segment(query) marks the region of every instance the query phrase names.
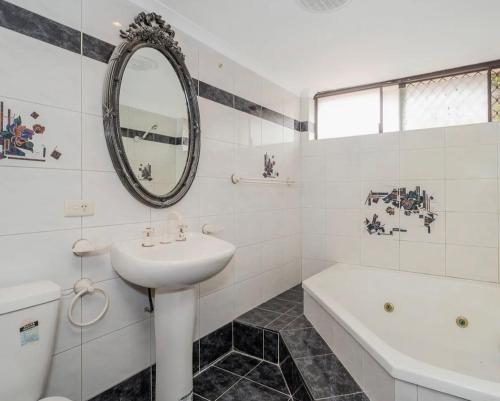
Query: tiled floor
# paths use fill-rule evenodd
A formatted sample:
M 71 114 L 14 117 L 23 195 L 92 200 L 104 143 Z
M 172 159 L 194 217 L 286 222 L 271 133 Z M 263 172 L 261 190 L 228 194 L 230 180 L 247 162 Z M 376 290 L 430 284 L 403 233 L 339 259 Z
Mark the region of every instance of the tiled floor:
M 262 304 L 237 318 L 237 322 L 273 331 L 280 331 L 287 328 L 295 327 L 294 323 L 299 324 L 307 324 L 311 327 L 310 323 L 304 320 L 303 311 L 303 291 L 300 286 L 296 286 L 272 299 Z
M 303 291 L 301 286 L 296 286 L 246 313 L 236 319 L 233 333 L 236 349 L 239 341 L 243 350 L 258 351 L 260 346 L 264 351 L 268 348 L 268 337 L 277 336 L 279 343 L 277 361 L 294 400 L 303 401 L 311 401 L 321 399 L 328 399 L 328 401 L 370 401 L 332 351 L 303 314 Z M 255 334 L 255 330 L 261 330 L 263 335 Z M 252 348 L 252 341 L 256 342 Z M 238 337 L 244 337 L 243 341 Z
M 285 401 L 290 400 L 291 396 L 279 366 L 271 363 L 236 352 L 232 352 L 194 378 L 194 399 L 198 401 Z
M 297 286 L 283 293 L 241 316 L 236 320 L 195 342 L 193 348 L 194 401 L 369 401 L 344 367 L 303 314 L 303 292 L 301 287 Z M 126 380 L 96 397 L 92 401 L 135 401 L 155 399 L 155 367 L 153 366 Z

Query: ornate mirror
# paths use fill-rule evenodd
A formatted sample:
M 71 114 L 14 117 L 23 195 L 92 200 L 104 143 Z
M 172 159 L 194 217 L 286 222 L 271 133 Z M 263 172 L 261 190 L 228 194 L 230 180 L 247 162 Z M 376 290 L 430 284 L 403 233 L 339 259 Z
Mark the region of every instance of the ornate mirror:
M 110 60 L 104 94 L 103 105 L 104 126 L 107 144 L 115 170 L 130 193 L 140 201 L 153 207 L 162 208 L 175 204 L 187 193 L 195 177 L 200 151 L 200 131 L 199 112 L 195 87 L 184 61 L 184 56 L 172 30 L 159 15 L 140 13 L 126 31 L 120 31 L 124 42 L 116 47 Z

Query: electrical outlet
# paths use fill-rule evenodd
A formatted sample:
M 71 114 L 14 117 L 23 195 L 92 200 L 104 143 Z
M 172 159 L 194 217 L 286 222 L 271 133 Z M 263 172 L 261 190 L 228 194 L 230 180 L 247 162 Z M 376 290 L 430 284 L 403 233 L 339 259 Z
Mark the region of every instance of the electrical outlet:
M 93 201 L 79 200 L 66 200 L 64 209 L 65 213 L 65 217 L 74 217 L 91 216 L 95 214 L 95 207 Z

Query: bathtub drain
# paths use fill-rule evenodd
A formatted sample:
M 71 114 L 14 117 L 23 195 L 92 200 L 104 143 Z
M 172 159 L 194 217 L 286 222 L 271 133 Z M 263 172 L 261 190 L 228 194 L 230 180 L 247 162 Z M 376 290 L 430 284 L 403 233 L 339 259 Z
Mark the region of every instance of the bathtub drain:
M 463 316 L 460 316 L 456 318 L 456 323 L 458 327 L 463 328 L 467 328 L 469 324 L 468 320 L 467 318 Z
M 389 313 L 393 312 L 394 310 L 394 305 L 392 303 L 386 302 L 384 305 L 384 310 Z

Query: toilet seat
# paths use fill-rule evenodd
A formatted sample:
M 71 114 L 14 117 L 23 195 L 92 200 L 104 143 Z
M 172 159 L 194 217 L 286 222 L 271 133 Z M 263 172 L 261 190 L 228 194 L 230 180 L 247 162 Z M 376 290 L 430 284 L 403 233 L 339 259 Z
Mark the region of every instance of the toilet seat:
M 57 397 L 58 396 L 54 397 L 50 397 L 39 400 L 41 401 L 72 401 L 67 398 L 61 397 Z

